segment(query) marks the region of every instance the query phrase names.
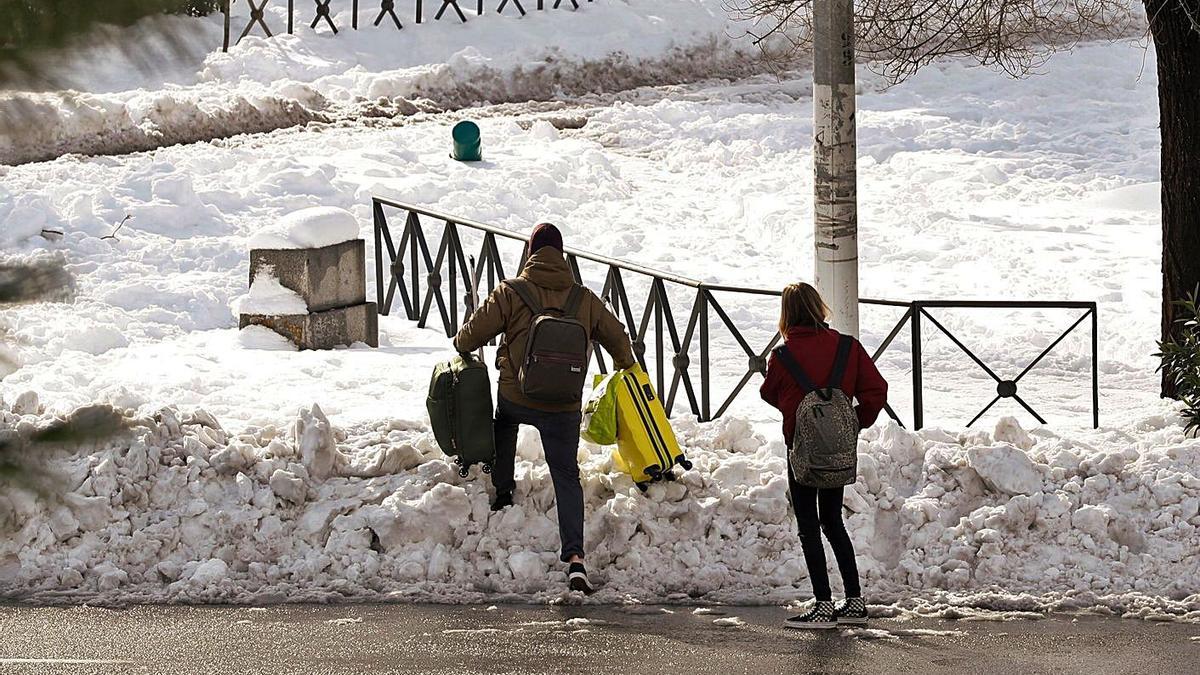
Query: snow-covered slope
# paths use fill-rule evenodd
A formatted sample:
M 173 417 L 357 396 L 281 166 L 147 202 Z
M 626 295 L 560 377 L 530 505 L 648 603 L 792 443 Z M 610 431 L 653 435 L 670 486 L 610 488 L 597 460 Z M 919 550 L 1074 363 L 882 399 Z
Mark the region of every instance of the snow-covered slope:
M 527 16 L 485 14 L 460 25 L 457 19 L 410 24 L 400 33 L 389 23 L 372 26 L 378 8 L 363 4 L 358 32 L 351 31 L 349 6 L 334 16 L 342 32 L 335 36 L 322 24 L 314 33 L 305 24 L 293 35 L 285 35 L 286 7 L 278 3 L 268 8 L 266 21 L 278 35 L 268 40 L 258 31 L 221 54 L 220 16 L 168 22 L 176 34 L 189 38 L 182 54 L 161 47 L 161 21 L 145 22 L 121 38 L 163 56 L 164 66 L 143 73 L 144 65 L 111 48 L 81 48 L 73 55 L 59 56 L 58 80 L 75 88 L 33 95 L 0 96 L 0 107 L 26 98 L 24 114 L 37 121 L 20 134 L 0 138 L 0 164 L 42 160 L 68 153 L 117 153 L 360 116 L 393 117 L 431 110 L 456 109 L 487 102 L 540 100 L 654 84 L 745 74 L 751 71 L 750 44 L 729 39 L 730 25 L 719 0 L 602 0 L 571 11 L 530 12 Z M 238 16 L 234 28 L 236 38 L 246 18 Z
M 722 283 L 774 288 L 811 276 L 811 102 L 805 77 L 781 81 L 766 77 L 725 84 L 643 89 L 580 105 L 514 105 L 475 109 L 483 130 L 486 163 L 466 166 L 449 160 L 449 128 L 458 116 L 433 116 L 397 127 L 351 124 L 287 131 L 119 157 L 60 161 L 6 170 L 0 207 L 0 235 L 13 252 L 65 252 L 79 276 L 79 299 L 72 305 L 33 304 L 4 312 L 22 369 L 0 383 L 0 393 L 32 388 L 57 392 L 49 404 L 67 407 L 114 395 L 127 404 L 201 403 L 226 420 L 263 423 L 302 404 L 320 401 L 346 425 L 388 415 L 396 404 L 374 391 L 380 353 L 353 351 L 297 357 L 336 366 L 347 384 L 333 394 L 319 373 L 282 362 L 259 373 L 289 386 L 268 400 L 240 386 L 245 373 L 227 329 L 236 325 L 229 302 L 246 292 L 248 239 L 294 210 L 314 205 L 353 211 L 370 241 L 370 197 L 383 195 L 518 230 L 542 219 L 561 224 L 571 241 L 602 254 Z M 861 103 L 863 295 L 891 299 L 1067 299 L 1100 301 L 1102 412 L 1110 425 L 1138 419 L 1155 401 L 1154 346 L 1158 307 L 1157 135 L 1152 69 L 1143 72 L 1140 47 L 1123 42 L 1057 57 L 1046 75 L 1020 82 L 954 63 L 936 66 L 908 84 L 883 92 L 865 83 Z M 1015 376 L 1074 320 L 1077 313 L 958 310 L 935 314 L 1002 376 Z M 944 336 L 926 330 L 927 419 L 930 424 L 964 424 L 994 396 L 994 383 Z M 1063 343 L 1023 381 L 1022 395 L 1056 425 L 1083 426 L 1090 420 L 1088 345 L 1084 330 Z M 754 343 L 766 344 L 778 311 L 773 301 L 720 298 Z M 910 419 L 908 332 L 903 333 L 882 363 L 897 410 Z M 394 316 L 382 323 L 383 341 L 419 373 L 436 358 L 404 350 L 429 343 Z M 729 389 L 746 364 L 727 334 L 714 328 L 717 392 Z M 894 310 L 869 309 L 864 316 L 864 340 L 878 345 L 900 315 Z M 186 354 L 202 358 L 207 376 L 197 379 L 178 366 Z M 44 226 L 67 232 L 62 242 L 26 238 Z M 760 418 L 765 414 L 751 396 L 734 411 Z M 558 131 L 540 117 L 559 117 L 585 126 Z M 103 240 L 127 214 L 132 217 L 114 240 Z M 1016 405 L 1000 405 L 991 414 L 1024 414 Z M 680 316 L 692 297 L 676 296 Z M 148 352 L 163 357 L 135 368 Z

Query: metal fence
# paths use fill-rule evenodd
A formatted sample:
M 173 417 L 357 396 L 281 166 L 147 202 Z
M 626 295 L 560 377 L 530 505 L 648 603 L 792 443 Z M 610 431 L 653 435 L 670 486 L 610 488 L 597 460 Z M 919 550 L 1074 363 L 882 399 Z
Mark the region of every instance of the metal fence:
M 581 2 L 594 2 L 592 0 L 482 0 L 429 0 L 428 7 L 430 11 L 437 7 L 432 20 L 455 19 L 466 24 L 469 15 L 482 16 L 490 6 L 497 13 L 524 16 L 530 11 L 567 9 L 578 10 Z M 276 26 L 274 32 L 267 21 L 267 9 L 273 0 L 244 0 L 245 13 L 237 12 L 234 6 L 239 0 L 224 0 L 222 7 L 224 18 L 223 51 L 228 51 L 232 40 L 234 44 L 257 30 L 266 37 L 273 37 L 281 28 Z M 334 0 L 301 0 L 299 4 L 312 10 L 297 9 L 295 0 L 286 0 L 287 6 L 286 34 L 295 33 L 297 18 L 301 23 L 308 22 L 311 10 L 310 29 L 316 29 L 321 25 L 328 26 L 336 35 L 340 29 L 334 18 Z M 377 4 L 379 10 L 372 23 L 374 27 L 389 25 L 401 31 L 404 27 L 401 17 L 411 10 L 415 24 L 422 24 L 427 18 L 427 4 L 424 0 L 379 0 L 375 2 L 364 0 L 361 4 L 372 8 Z M 349 4 L 351 9 L 351 30 L 358 30 L 360 22 L 360 0 L 339 0 L 337 6 L 343 8 Z M 244 18 L 246 22 L 235 40 L 231 37 L 236 33 L 235 18 L 238 24 Z M 276 6 L 285 0 L 274 0 Z
M 723 293 L 757 297 L 780 296 L 781 291 L 711 284 L 568 247 L 564 252 L 577 283 L 583 283 L 580 262 L 602 266 L 606 278 L 599 294 L 627 326 L 638 361 L 645 367 L 648 349 L 653 349 L 654 367 L 652 373 L 659 392 L 668 391 L 664 405 L 670 415 L 682 388 L 690 412 L 703 422 L 723 415 L 754 376 L 765 374 L 768 357 L 781 338 L 777 333 L 763 346 L 752 346 L 714 294 Z M 377 303 L 381 314 L 388 315 L 398 298 L 407 318 L 426 328 L 432 316 L 451 337 L 473 310 L 475 299 L 489 293 L 507 276 L 497 240 L 527 241 L 527 236 L 493 226 L 381 198 L 373 198 L 373 209 Z M 1098 316 L 1095 302 L 1011 301 L 922 301 L 904 302 L 863 298 L 860 304 L 906 310 L 871 356 L 877 362 L 907 327 L 911 336 L 913 414 L 911 425 L 917 429 L 924 427 L 923 329 L 926 321 L 943 333 L 996 383 L 996 397 L 966 425 L 975 423 L 1001 399 L 1011 398 L 1043 424 L 1046 420 L 1017 393 L 1022 379 L 1085 321 L 1090 319 L 1092 424 L 1098 427 Z M 1003 379 L 932 314 L 930 310 L 966 308 L 999 309 L 1082 309 L 1082 315 L 1012 379 Z M 712 332 L 711 320 L 714 315 L 730 334 L 746 358 L 746 369 L 733 389 L 714 399 L 711 365 Z M 677 323 L 668 288 L 689 293 L 693 298 L 686 324 Z M 627 276 L 640 278 L 649 287 L 644 302 L 631 303 Z M 483 234 L 478 255 L 468 255 L 461 237 L 463 228 Z M 389 211 L 401 213 L 405 221 L 397 244 L 388 219 Z M 441 228 L 436 251 L 429 246 L 426 225 Z M 594 350 L 598 370 L 608 372 L 602 353 Z M 691 363 L 692 344 L 698 343 L 699 364 Z M 885 412 L 900 424 L 905 424 L 889 405 Z

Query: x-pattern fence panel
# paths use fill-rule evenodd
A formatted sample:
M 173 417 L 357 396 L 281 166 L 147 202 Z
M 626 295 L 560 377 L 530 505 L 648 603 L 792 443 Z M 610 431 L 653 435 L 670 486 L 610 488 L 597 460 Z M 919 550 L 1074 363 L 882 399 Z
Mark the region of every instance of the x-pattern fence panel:
M 335 19 L 335 10 L 349 6 L 351 11 L 351 28 L 358 31 L 360 5 L 373 6 L 377 3 L 366 0 L 300 0 L 301 8 L 296 8 L 297 0 L 286 0 L 286 33 L 295 33 L 296 17 L 300 16 L 302 22 L 307 21 L 308 11 L 312 12 L 310 28 L 315 29 L 324 23 L 335 35 L 340 32 Z M 430 0 L 434 20 L 456 19 L 465 24 L 472 10 L 476 16 L 483 16 L 491 6 L 497 14 L 517 12 L 523 18 L 528 12 L 521 0 Z M 377 28 L 388 18 L 398 31 L 405 28 L 397 10 L 403 13 L 410 6 L 415 24 L 423 24 L 428 14 L 425 0 L 378 0 L 378 13 L 372 24 Z M 273 37 L 279 28 L 272 30 L 267 20 L 268 7 L 282 6 L 283 0 L 244 0 L 246 22 L 233 44 L 256 32 L 266 37 Z M 223 51 L 229 50 L 238 0 L 225 0 L 222 5 L 224 20 Z M 579 10 L 581 0 L 536 0 L 533 10 L 539 11 L 563 9 Z M 311 4 L 311 10 L 304 8 Z
M 770 352 L 782 338 L 776 333 L 760 347 L 752 344 L 718 299 L 716 294 L 734 294 L 743 298 L 780 297 L 780 291 L 711 284 L 568 247 L 565 256 L 578 283 L 584 283 L 580 263 L 602 268 L 605 282 L 598 293 L 627 327 L 638 361 L 654 376 L 658 392 L 668 392 L 663 405 L 671 413 L 682 389 L 689 411 L 703 422 L 722 416 L 754 377 L 764 375 Z M 483 298 L 507 278 L 499 241 L 526 244 L 527 236 L 504 229 L 376 197 L 373 202 L 377 302 L 380 313 L 387 316 L 398 302 L 407 318 L 426 328 L 432 320 L 452 337 L 474 309 L 476 298 Z M 899 301 L 860 299 L 862 305 L 901 309 L 905 312 L 871 355 L 878 362 L 907 327 L 911 332 L 913 407 L 912 427 L 924 427 L 924 374 L 922 366 L 922 325 L 927 320 L 947 337 L 997 383 L 996 397 L 966 425 L 974 424 L 1001 399 L 1011 398 L 1043 424 L 1045 420 L 1018 392 L 1018 384 L 1033 368 L 1089 318 L 1091 330 L 1091 381 L 1093 425 L 1098 427 L 1098 316 L 1095 302 L 1005 301 Z M 1011 380 L 1002 378 L 929 311 L 960 308 L 1023 309 L 1079 309 L 1084 313 Z M 714 315 L 746 357 L 746 367 L 731 390 L 714 399 L 712 357 Z M 682 331 L 672 304 L 672 293 L 688 293 L 694 298 Z M 402 212 L 405 221 L 397 239 L 388 219 L 389 210 Z M 463 229 L 481 234 L 477 252 L 464 248 Z M 593 351 L 599 372 L 607 372 L 607 365 L 599 348 Z M 644 296 L 632 293 L 629 277 L 635 277 L 646 290 Z M 440 228 L 436 250 L 431 247 L 426 228 Z M 888 406 L 886 414 L 903 424 L 895 410 Z M 693 345 L 697 347 L 700 363 L 692 364 Z M 647 367 L 649 350 L 653 349 L 653 367 Z M 513 272 L 525 264 L 522 256 Z

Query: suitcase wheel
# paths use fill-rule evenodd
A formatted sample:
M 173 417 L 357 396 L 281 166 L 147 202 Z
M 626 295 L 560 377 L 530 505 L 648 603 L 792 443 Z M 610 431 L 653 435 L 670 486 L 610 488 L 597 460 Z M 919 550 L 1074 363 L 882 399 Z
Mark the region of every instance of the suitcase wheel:
M 677 476 L 672 472 L 669 471 L 662 475 L 662 480 L 667 481 L 675 481 Z
M 454 460 L 454 464 L 461 467 L 463 464 L 461 457 L 455 457 Z
M 653 479 L 658 480 L 662 474 L 662 470 L 656 465 L 645 468 L 645 473 Z
M 469 468 L 465 466 L 463 466 L 458 472 L 460 477 L 465 478 L 468 476 L 469 472 Z
M 646 493 L 648 490 L 648 482 L 636 482 L 635 484 L 642 493 Z
M 482 472 L 485 474 L 491 474 L 493 468 L 490 463 L 483 463 L 482 466 Z
M 678 465 L 685 471 L 689 471 L 693 469 L 693 463 L 689 460 L 682 456 L 680 456 L 677 460 Z

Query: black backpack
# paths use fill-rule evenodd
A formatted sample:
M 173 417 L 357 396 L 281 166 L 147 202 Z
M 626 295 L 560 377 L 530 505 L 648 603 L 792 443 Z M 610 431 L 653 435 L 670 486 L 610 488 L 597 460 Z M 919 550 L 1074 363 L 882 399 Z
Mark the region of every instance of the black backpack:
M 515 291 L 534 316 L 527 339 L 523 363 L 519 364 L 517 378 L 523 394 L 532 400 L 549 403 L 580 403 L 587 373 L 591 346 L 588 330 L 576 317 L 585 292 L 584 288 L 578 284 L 572 285 L 563 309 L 542 307 L 528 281 L 517 279 L 504 282 Z

